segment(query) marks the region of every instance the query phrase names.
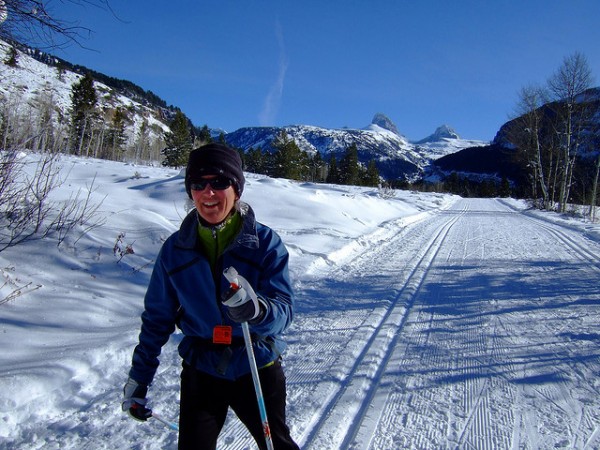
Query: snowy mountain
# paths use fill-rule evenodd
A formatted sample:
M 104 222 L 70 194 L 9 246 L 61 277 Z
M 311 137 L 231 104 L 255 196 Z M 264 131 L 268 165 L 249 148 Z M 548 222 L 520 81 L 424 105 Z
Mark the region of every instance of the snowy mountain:
M 372 120 L 372 124 L 392 132 L 400 136 L 401 135 L 396 126 L 388 117 L 381 113 L 377 113 Z
M 222 133 L 228 143 L 244 150 L 259 147 L 267 151 L 272 151 L 272 142 L 283 130 L 303 150 L 310 154 L 319 152 L 326 161 L 334 154 L 338 159 L 350 145 L 357 144 L 359 161 L 365 165 L 371 160 L 375 160 L 381 175 L 388 179 L 415 179 L 420 177 L 435 159 L 468 147 L 481 146 L 488 142 L 464 140 L 447 125 L 441 126 L 430 136 L 420 141 L 412 142 L 402 135 L 392 120 L 382 113 L 376 113 L 370 124 L 362 129 L 331 129 L 308 125 L 294 125 L 283 127 L 245 127 L 229 133 Z M 42 103 L 53 104 L 55 125 L 67 126 L 70 112 L 72 86 L 79 81 L 87 69 L 25 47 L 17 47 L 17 64 L 7 64 L 11 50 L 10 44 L 0 40 L 0 99 L 4 105 L 20 113 L 20 117 L 39 117 Z M 93 72 L 100 108 L 106 121 L 117 108 L 127 111 L 130 121 L 126 131 L 128 138 L 128 145 L 133 146 L 144 123 L 149 126 L 151 139 L 159 147 L 173 112 L 161 99 L 130 82 L 114 79 L 106 75 Z
M 433 134 L 415 143 L 418 144 L 422 144 L 436 142 L 440 141 L 444 139 L 460 139 L 459 135 L 452 128 L 447 125 L 443 125 L 438 127 Z
M 245 151 L 251 148 L 260 148 L 265 151 L 273 151 L 272 143 L 283 130 L 302 149 L 311 155 L 318 151 L 326 161 L 333 155 L 340 157 L 350 145 L 357 144 L 359 161 L 364 164 L 374 159 L 382 176 L 388 179 L 412 179 L 420 177 L 433 160 L 465 148 L 486 145 L 487 142 L 461 139 L 449 126 L 439 127 L 434 135 L 416 144 L 411 142 L 399 132 L 394 123 L 383 114 L 377 112 L 370 125 L 362 129 L 333 129 L 302 125 L 295 125 L 283 127 L 248 127 L 226 134 L 225 138 L 228 143 Z
M 580 105 L 584 106 L 583 111 L 584 117 L 582 127 L 584 131 L 585 138 L 581 142 L 580 155 L 594 157 L 598 152 L 600 144 L 600 87 L 595 87 L 586 90 L 577 96 L 577 101 Z M 510 136 L 515 134 L 515 129 L 523 128 L 524 116 L 519 116 L 505 123 L 496 134 L 493 143 L 507 148 L 514 148 L 515 144 Z M 548 103 L 540 107 L 538 110 L 540 118 L 540 133 L 541 139 L 545 139 L 555 132 L 551 124 L 551 121 L 555 114 L 552 103 Z

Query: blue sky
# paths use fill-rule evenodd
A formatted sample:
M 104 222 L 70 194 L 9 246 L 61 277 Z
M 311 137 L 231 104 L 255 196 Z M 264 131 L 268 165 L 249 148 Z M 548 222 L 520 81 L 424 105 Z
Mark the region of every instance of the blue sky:
M 448 124 L 464 138 L 491 140 L 500 126 L 513 115 L 519 89 L 533 83 L 544 84 L 568 55 L 578 51 L 586 56 L 596 82 L 600 86 L 600 0 L 431 1 L 377 0 L 352 1 L 318 0 L 291 1 L 217 0 L 172 1 L 109 0 L 117 18 L 104 10 L 59 2 L 52 3 L 55 13 L 94 31 L 83 43 L 89 50 L 74 45 L 52 51 L 57 56 L 117 78 L 128 79 L 178 107 L 196 124 L 232 131 L 245 126 L 278 126 L 302 124 L 333 128 L 363 128 L 380 112 L 386 114 L 409 140 L 418 140 L 432 133 L 439 125 Z

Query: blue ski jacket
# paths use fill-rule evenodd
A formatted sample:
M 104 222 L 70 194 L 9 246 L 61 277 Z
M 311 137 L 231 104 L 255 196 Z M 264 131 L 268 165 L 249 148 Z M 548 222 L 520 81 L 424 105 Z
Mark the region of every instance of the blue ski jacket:
M 183 334 L 179 347 L 179 353 L 185 363 L 213 376 L 232 380 L 251 372 L 244 343 L 241 325 L 230 320 L 220 298 L 230 287 L 222 271 L 232 266 L 249 282 L 266 307 L 266 313 L 260 322 L 250 325 L 256 362 L 259 368 L 274 362 L 286 348 L 280 336 L 292 323 L 294 299 L 288 272 L 288 252 L 276 232 L 255 220 L 255 215 L 249 205 L 240 202 L 239 208 L 243 219 L 241 231 L 219 257 L 213 269 L 199 246 L 198 215 L 194 209 L 183 221 L 180 228 L 165 241 L 158 255 L 144 300 L 145 309 L 143 313 L 139 342 L 134 351 L 129 376 L 141 384 L 150 385 L 158 367 L 161 349 L 178 326 Z M 213 333 L 217 326 L 230 326 L 233 338 L 230 345 L 213 343 Z

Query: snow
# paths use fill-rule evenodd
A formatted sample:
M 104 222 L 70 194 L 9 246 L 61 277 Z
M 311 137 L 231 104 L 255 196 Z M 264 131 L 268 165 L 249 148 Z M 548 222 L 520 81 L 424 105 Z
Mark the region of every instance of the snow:
M 288 420 L 294 437 L 303 449 L 561 448 L 600 449 L 600 292 L 600 226 L 565 216 L 529 211 L 523 202 L 507 199 L 465 199 L 443 194 L 397 191 L 389 198 L 376 189 L 293 182 L 249 174 L 243 198 L 255 208 L 258 219 L 279 231 L 291 254 L 291 274 L 297 295 L 296 320 L 286 335 L 289 347 L 284 359 L 288 382 Z M 121 412 L 120 399 L 139 329 L 143 297 L 154 259 L 164 239 L 177 228 L 188 206 L 179 170 L 63 156 L 63 183 L 54 193 L 54 202 L 64 201 L 93 185 L 92 201 L 100 205 L 95 226 L 83 233 L 81 229 L 58 246 L 55 239 L 34 241 L 0 252 L 0 449 L 176 449 L 176 433 L 156 419 L 140 424 Z M 159 371 L 149 393 L 153 410 L 169 421 L 177 421 L 180 360 L 175 349 L 182 336 L 175 334 L 163 350 Z M 231 415 L 219 440 L 219 449 L 256 448 L 244 427 Z M 112 250 L 123 232 L 122 245 L 131 245 L 135 253 L 117 257 Z M 24 155 L 22 160 L 35 162 L 36 155 Z
M 60 75 L 58 70 L 43 63 L 18 50 L 18 58 L 17 67 L 12 67 L 0 62 L 0 99 L 4 98 L 8 105 L 12 106 L 20 115 L 29 118 L 38 114 L 39 104 L 48 102 L 52 99 L 52 103 L 63 115 L 68 115 L 72 105 L 71 94 L 73 85 L 81 80 L 82 76 L 68 70 L 63 70 Z M 102 110 L 113 109 L 120 107 L 136 114 L 131 115 L 133 122 L 132 126 L 128 128 L 128 139 L 132 143 L 139 133 L 143 120 L 147 120 L 149 137 L 154 138 L 169 130 L 168 126 L 156 118 L 152 110 L 133 100 L 117 93 L 111 88 L 103 83 L 95 81 L 94 85 L 98 94 L 98 103 Z M 0 58 L 3 62 L 9 53 L 11 46 L 6 42 L 0 39 Z M 57 121 L 54 126 L 60 126 Z

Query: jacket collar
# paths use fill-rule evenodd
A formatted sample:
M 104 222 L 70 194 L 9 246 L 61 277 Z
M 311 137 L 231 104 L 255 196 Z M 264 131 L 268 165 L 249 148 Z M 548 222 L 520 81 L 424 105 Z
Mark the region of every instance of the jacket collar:
M 246 203 L 240 201 L 237 206 L 242 217 L 242 227 L 240 232 L 232 244 L 232 246 L 243 246 L 254 249 L 258 248 L 259 244 L 256 226 L 255 214 L 251 207 Z M 200 221 L 197 210 L 193 208 L 184 219 L 180 227 L 177 239 L 177 245 L 182 248 L 189 249 L 196 249 L 198 244 L 198 228 Z

